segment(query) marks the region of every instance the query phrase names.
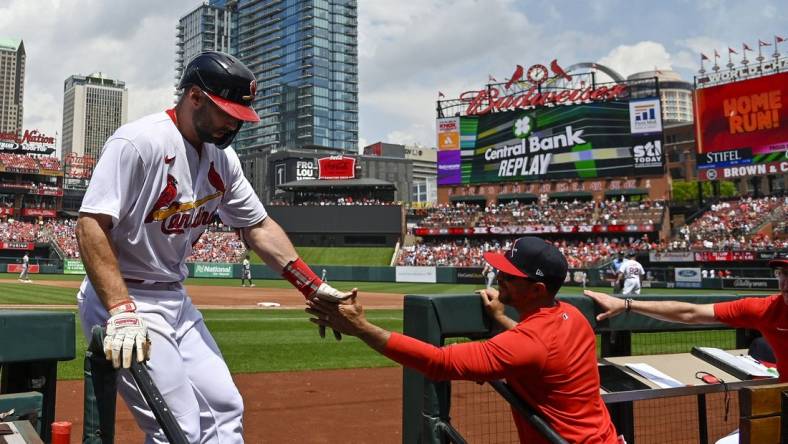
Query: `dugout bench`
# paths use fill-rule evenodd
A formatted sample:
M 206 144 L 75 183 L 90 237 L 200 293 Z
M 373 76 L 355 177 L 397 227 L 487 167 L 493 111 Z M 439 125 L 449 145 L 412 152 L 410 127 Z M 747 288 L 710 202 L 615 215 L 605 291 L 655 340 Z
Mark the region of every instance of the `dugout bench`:
M 0 310 L 0 413 L 7 412 L 14 408 L 15 413 L 5 420 L 17 418 L 30 420 L 35 423 L 36 430 L 44 442 L 49 442 L 51 438 L 51 425 L 55 418 L 57 371 L 57 362 L 75 359 L 75 313 L 65 311 L 51 312 L 42 311 Z
M 450 338 L 484 339 L 494 334 L 491 322 L 485 314 L 478 295 L 407 295 L 405 298 L 402 333 L 440 347 Z M 446 424 L 451 424 L 452 384 L 446 381 L 431 381 L 415 370 L 404 368 L 403 373 L 403 443 L 443 443 L 452 441 L 445 433 Z M 715 330 L 728 329 L 720 325 L 697 325 L 689 326 L 658 321 L 635 313 L 629 313 L 601 322 L 596 322 L 597 309 L 591 299 L 581 295 L 563 296 L 559 294 L 559 299 L 575 306 L 585 316 L 600 338 L 601 357 L 629 356 L 632 350 L 632 334 L 644 332 L 673 332 L 685 330 Z M 630 444 L 635 443 L 633 401 L 616 394 L 603 395 L 618 431 L 624 435 Z M 643 300 L 677 300 L 695 303 L 710 303 L 739 299 L 733 295 L 689 296 L 669 295 L 649 295 L 637 297 Z M 735 343 L 726 348 L 746 348 L 754 335 L 747 330 L 736 330 Z M 699 416 L 704 413 L 706 392 L 722 391 L 719 387 L 708 386 L 697 390 Z M 517 313 L 511 307 L 507 307 L 507 314 L 514 319 L 518 318 Z M 703 431 L 700 442 L 705 442 Z M 701 422 L 698 428 L 706 426 Z

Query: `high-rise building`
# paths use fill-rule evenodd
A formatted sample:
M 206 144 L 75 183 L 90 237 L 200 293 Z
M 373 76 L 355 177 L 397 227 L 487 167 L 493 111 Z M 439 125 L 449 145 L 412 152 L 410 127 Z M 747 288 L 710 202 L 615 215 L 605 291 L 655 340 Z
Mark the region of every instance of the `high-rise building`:
M 26 55 L 23 42 L 21 40 L 6 38 L 0 38 L 0 133 L 17 133 L 23 129 L 23 108 L 25 65 Z
M 230 26 L 230 53 L 239 58 L 256 74 L 258 93 L 253 106 L 262 118 L 260 123 L 244 126 L 233 144 L 238 151 L 269 151 L 273 149 L 293 149 L 318 146 L 356 153 L 358 141 L 358 88 L 357 5 L 355 0 L 211 0 L 209 6 L 226 9 L 234 24 Z M 186 37 L 184 24 L 185 16 L 178 28 L 179 52 Z M 178 77 L 188 61 L 186 57 L 181 57 L 177 69 Z M 210 37 L 194 38 L 204 43 Z
M 176 28 L 176 65 L 175 81 L 176 89 L 185 67 L 191 59 L 205 51 L 219 51 L 231 53 L 231 36 L 235 28 L 233 2 L 221 1 L 214 5 L 206 2 L 181 18 Z
M 61 147 L 64 158 L 73 152 L 81 156 L 88 154 L 98 158 L 104 143 L 119 127 L 127 122 L 128 104 L 128 92 L 123 81 L 106 78 L 102 73 L 95 73 L 87 76 L 75 75 L 69 77 L 64 83 L 64 99 L 62 141 Z
M 672 123 L 684 123 L 693 121 L 693 110 L 692 97 L 693 87 L 692 83 L 683 80 L 679 74 L 671 70 L 664 70 L 646 71 L 633 74 L 627 77 L 627 81 L 635 81 L 656 78 L 659 83 L 659 92 L 663 122 L 667 124 Z M 640 96 L 657 95 L 651 88 L 638 86 L 636 82 L 633 88 L 639 92 Z

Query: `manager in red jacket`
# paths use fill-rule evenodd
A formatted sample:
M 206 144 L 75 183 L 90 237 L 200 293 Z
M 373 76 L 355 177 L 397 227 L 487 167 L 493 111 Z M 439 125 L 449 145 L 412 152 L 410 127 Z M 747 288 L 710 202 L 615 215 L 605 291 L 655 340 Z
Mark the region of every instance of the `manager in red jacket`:
M 414 368 L 434 380 L 459 379 L 481 381 L 505 378 L 516 393 L 541 415 L 556 432 L 569 442 L 614 444 L 618 442 L 616 431 L 600 395 L 600 385 L 595 348 L 595 335 L 589 323 L 574 306 L 558 301 L 555 297 L 567 274 L 568 267 L 566 259 L 556 247 L 536 237 L 521 237 L 506 254 L 486 253 L 484 259 L 498 270 L 499 291 L 488 289 L 480 291 L 485 307 L 506 330 L 487 341 L 462 343 L 439 348 L 401 334 L 387 331 L 366 321 L 362 307 L 355 297 L 343 304 L 328 303 L 315 299 L 308 301 L 307 312 L 315 316 L 314 322 L 360 338 L 372 348 L 400 364 Z M 520 442 L 541 443 L 547 441 L 523 418 L 513 411 Z M 505 317 L 501 303 L 513 306 L 520 313 L 519 323 Z

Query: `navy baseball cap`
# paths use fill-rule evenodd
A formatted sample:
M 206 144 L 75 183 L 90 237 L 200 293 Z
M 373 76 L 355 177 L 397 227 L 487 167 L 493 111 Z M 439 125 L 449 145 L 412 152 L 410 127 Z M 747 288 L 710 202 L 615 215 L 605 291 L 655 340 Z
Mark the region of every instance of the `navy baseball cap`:
M 537 237 L 527 236 L 516 240 L 511 250 L 501 253 L 486 252 L 483 258 L 495 268 L 504 273 L 546 283 L 563 284 L 568 271 L 568 264 L 563 254 L 553 245 Z

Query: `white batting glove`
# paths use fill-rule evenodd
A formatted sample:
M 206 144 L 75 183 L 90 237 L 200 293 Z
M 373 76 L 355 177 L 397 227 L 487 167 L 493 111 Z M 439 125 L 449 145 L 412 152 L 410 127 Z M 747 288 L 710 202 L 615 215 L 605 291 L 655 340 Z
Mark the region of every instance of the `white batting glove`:
M 313 294 L 312 296 L 315 296 L 319 298 L 328 302 L 339 303 L 344 301 L 351 297 L 353 293 L 351 292 L 342 292 L 334 288 L 327 283 L 323 282 Z
M 107 360 L 111 360 L 114 368 L 120 368 L 122 355 L 122 367 L 127 368 L 131 367 L 132 352 L 136 347 L 136 358 L 139 363 L 149 359 L 150 355 L 150 344 L 147 333 L 147 328 L 142 318 L 134 311 L 136 308 L 133 303 L 128 303 L 120 309 L 131 311 L 122 311 L 116 312 L 117 309 L 110 310 L 111 316 L 107 322 L 106 333 L 103 344 L 104 352 Z

